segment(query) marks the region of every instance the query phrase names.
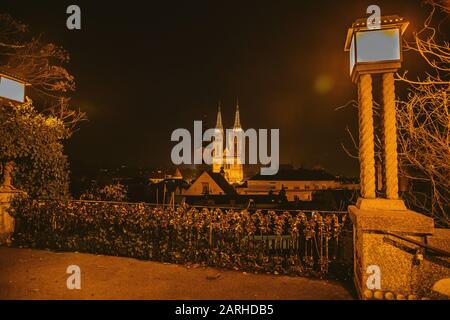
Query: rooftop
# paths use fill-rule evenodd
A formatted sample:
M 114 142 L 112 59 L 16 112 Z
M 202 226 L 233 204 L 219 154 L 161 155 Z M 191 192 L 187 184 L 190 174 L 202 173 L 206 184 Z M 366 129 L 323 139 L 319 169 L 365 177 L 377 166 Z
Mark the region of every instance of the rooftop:
M 301 168 L 299 169 L 282 169 L 275 175 L 263 175 L 259 174 L 249 179 L 250 180 L 267 180 L 274 181 L 272 180 L 283 181 L 325 181 L 336 180 L 336 177 L 329 173 L 323 170 L 318 170 Z

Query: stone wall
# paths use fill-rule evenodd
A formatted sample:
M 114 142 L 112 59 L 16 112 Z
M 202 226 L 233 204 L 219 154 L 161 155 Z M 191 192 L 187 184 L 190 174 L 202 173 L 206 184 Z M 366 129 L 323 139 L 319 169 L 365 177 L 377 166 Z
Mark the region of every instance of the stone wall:
M 420 281 L 424 287 L 428 288 L 432 288 L 435 283 L 440 280 L 444 278 L 450 278 L 450 257 L 444 257 L 438 255 L 426 254 L 424 260 L 423 267 L 423 271 L 420 275 Z M 429 245 L 445 251 L 450 252 L 450 229 L 444 229 L 436 228 L 431 236 L 427 237 L 427 242 Z
M 441 250 L 450 251 L 450 229 L 439 229 L 434 227 L 433 219 L 409 210 L 386 210 L 366 209 L 362 210 L 356 206 L 350 206 L 349 211 L 354 229 L 354 280 L 357 291 L 361 299 L 400 299 L 435 298 L 436 296 L 432 290 L 434 284 L 439 280 L 450 277 L 450 258 L 435 254 L 433 250 L 425 249 L 420 245 L 410 242 L 415 241 Z M 373 267 L 378 268 L 381 281 L 378 288 L 370 288 L 369 282 L 373 280 Z
M 14 219 L 7 213 L 7 209 L 8 209 L 13 198 L 19 195 L 24 194 L 22 191 L 16 189 L 10 188 L 4 188 L 0 187 L 0 245 L 5 244 L 9 244 L 11 235 L 14 231 Z

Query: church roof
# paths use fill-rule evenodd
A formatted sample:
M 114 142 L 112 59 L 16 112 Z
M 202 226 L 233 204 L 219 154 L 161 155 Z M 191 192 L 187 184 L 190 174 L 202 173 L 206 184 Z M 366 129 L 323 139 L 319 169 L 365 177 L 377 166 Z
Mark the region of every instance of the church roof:
M 242 129 L 242 127 L 240 119 L 240 114 L 239 103 L 237 100 L 235 115 L 233 129 Z M 221 103 L 219 102 L 218 110 L 216 120 L 216 124 L 214 128 L 217 129 L 224 130 L 223 122 L 222 118 L 221 109 Z
M 243 128 L 241 126 L 240 118 L 239 105 L 237 102 L 236 109 L 234 124 L 233 128 L 235 129 L 239 128 Z
M 221 109 L 220 102 L 219 104 L 217 116 L 216 124 L 215 128 L 220 129 L 224 130 L 223 129 L 223 125 L 222 120 Z

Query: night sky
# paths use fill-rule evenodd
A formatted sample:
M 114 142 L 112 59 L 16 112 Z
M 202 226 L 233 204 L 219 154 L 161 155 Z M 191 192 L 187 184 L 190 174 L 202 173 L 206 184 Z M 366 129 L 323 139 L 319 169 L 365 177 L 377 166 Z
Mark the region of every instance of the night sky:
M 338 111 L 334 109 L 356 98 L 357 91 L 348 74 L 348 56 L 343 50 L 347 28 L 356 18 L 365 17 L 367 5 L 376 4 L 381 7 L 382 15 L 400 14 L 411 22 L 408 32 L 418 29 L 428 10 L 417 0 L 360 1 L 139 1 L 45 1 L 1 0 L 0 9 L 28 24 L 35 33 L 44 33 L 47 40 L 61 45 L 71 53 L 71 61 L 67 68 L 76 76 L 77 89 L 73 96 L 73 104 L 88 113 L 89 121 L 83 123 L 65 147 L 73 165 L 81 163 L 97 166 L 117 166 L 122 164 L 149 167 L 170 165 L 171 133 L 175 128 L 187 128 L 193 133 L 193 120 L 205 120 L 205 125 L 214 126 L 219 99 L 221 103 L 225 126 L 232 126 L 237 96 L 240 103 L 242 124 L 244 128 L 280 128 L 280 162 L 312 167 L 319 165 L 336 174 L 356 175 L 358 171 L 357 160 L 349 158 L 343 150 L 341 144 L 351 145 L 345 126 L 357 133 L 357 110 L 349 108 Z M 71 4 L 78 4 L 82 11 L 82 31 L 71 31 L 66 28 L 66 7 Z M 408 69 L 408 55 L 403 66 Z

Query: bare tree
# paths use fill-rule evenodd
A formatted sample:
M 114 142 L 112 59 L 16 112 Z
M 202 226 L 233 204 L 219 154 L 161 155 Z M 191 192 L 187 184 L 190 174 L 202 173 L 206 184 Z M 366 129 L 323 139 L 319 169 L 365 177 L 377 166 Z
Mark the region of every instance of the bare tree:
M 410 179 L 413 187 L 405 196 L 410 206 L 436 218 L 438 223 L 445 225 L 450 225 L 450 149 L 449 142 L 450 124 L 449 107 L 450 85 L 450 47 L 447 39 L 442 39 L 444 35 L 438 31 L 448 22 L 450 10 L 448 2 L 444 1 L 426 1 L 431 7 L 431 11 L 422 29 L 414 34 L 412 41 L 405 41 L 405 49 L 418 54 L 426 64 L 426 76 L 413 80 L 407 77 L 406 73 L 398 76 L 398 80 L 408 86 L 408 93 L 407 98 L 399 101 L 397 105 L 398 111 L 400 166 L 401 173 Z M 435 22 L 438 18 L 442 18 L 439 23 Z
M 0 69 L 5 72 L 9 73 L 22 78 L 31 84 L 29 95 L 38 107 L 41 112 L 55 116 L 62 120 L 68 128 L 73 130 L 76 124 L 85 119 L 85 114 L 79 110 L 73 109 L 70 105 L 70 99 L 69 94 L 75 90 L 75 82 L 73 77 L 64 66 L 69 60 L 69 54 L 62 48 L 52 43 L 45 42 L 42 35 L 34 36 L 30 34 L 28 26 L 16 20 L 8 14 L 0 13 Z

